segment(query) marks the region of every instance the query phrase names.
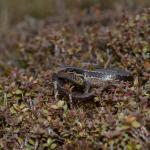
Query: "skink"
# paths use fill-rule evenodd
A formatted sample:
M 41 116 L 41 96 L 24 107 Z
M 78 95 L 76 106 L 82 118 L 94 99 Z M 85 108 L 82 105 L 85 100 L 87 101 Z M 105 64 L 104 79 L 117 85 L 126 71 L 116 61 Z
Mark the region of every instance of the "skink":
M 72 99 L 85 100 L 93 98 L 95 96 L 95 92 L 94 91 L 90 91 L 90 89 L 94 87 L 99 87 L 103 85 L 101 84 L 105 84 L 105 81 L 117 81 L 115 80 L 122 81 L 133 81 L 133 76 L 129 72 L 119 69 L 100 69 L 93 71 L 91 71 L 75 67 L 67 67 L 59 70 L 57 73 L 53 74 L 52 80 L 56 83 L 58 91 L 63 95 L 69 96 L 70 93 L 72 94 L 71 95 Z M 64 85 L 64 81 L 66 81 L 71 83 L 77 88 L 75 89 L 79 88 L 82 89 L 81 92 L 79 90 L 70 92 L 68 90 L 65 89 L 63 85 Z

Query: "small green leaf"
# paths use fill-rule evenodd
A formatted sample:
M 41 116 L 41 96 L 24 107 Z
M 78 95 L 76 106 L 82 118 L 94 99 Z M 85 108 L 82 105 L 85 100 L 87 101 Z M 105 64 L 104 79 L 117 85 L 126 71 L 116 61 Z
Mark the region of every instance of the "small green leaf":
M 11 95 L 13 94 L 9 93 L 7 94 L 7 98 L 9 98 L 13 96 Z
M 52 150 L 56 148 L 57 146 L 57 144 L 53 143 L 50 147 Z
M 35 143 L 35 141 L 31 139 L 30 138 L 29 143 L 32 145 L 36 144 Z
M 136 120 L 132 122 L 132 126 L 135 128 L 138 128 L 142 125 L 137 121 Z
M 55 141 L 53 139 L 49 138 L 47 140 L 47 145 L 51 146 L 50 145 Z
M 64 112 L 67 112 L 68 108 L 68 105 L 66 104 L 63 106 Z
M 143 147 L 139 144 L 137 144 L 136 147 L 137 150 L 139 150 Z
M 52 109 L 59 109 L 63 107 L 64 105 L 64 101 L 61 100 L 56 103 L 56 104 L 51 106 Z
M 51 108 L 54 109 L 58 109 L 58 106 L 56 105 L 51 105 Z
M 15 91 L 16 96 L 17 95 L 23 94 L 22 93 L 22 91 L 18 89 Z
M 56 104 L 58 108 L 62 108 L 64 105 L 64 101 L 61 100 L 56 103 L 58 104 Z
M 27 106 L 25 104 L 21 104 L 19 107 L 21 108 L 19 109 L 23 109 Z
M 19 144 L 22 144 L 23 143 L 23 139 L 19 137 L 17 137 L 17 140 Z
M 10 109 L 11 114 L 16 114 L 17 113 L 15 109 L 12 107 Z

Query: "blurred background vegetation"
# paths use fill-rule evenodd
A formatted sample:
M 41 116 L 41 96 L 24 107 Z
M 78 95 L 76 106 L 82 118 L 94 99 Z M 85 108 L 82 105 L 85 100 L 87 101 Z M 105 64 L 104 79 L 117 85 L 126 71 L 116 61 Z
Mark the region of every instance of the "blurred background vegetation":
M 0 0 L 0 31 L 4 31 L 8 29 L 10 25 L 22 20 L 27 16 L 31 16 L 37 18 L 42 18 L 52 16 L 65 15 L 67 11 L 71 11 L 75 9 L 82 9 L 87 8 L 93 5 L 98 4 L 100 5 L 101 9 L 110 9 L 116 7 L 116 5 L 122 5 L 126 6 L 130 9 L 133 9 L 137 5 L 141 7 L 150 6 L 150 0 Z

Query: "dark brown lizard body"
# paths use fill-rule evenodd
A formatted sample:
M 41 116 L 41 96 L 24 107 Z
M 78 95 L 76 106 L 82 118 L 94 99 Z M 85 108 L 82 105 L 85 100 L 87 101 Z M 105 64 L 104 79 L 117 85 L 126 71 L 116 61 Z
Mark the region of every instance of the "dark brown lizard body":
M 63 95 L 64 95 L 68 96 L 70 92 L 66 90 L 63 86 L 63 81 L 65 80 L 71 83 L 76 87 L 80 87 L 84 88 L 84 91 L 80 92 L 81 91 L 75 91 L 71 92 L 71 95 L 72 99 L 85 100 L 93 98 L 95 95 L 94 91 L 90 92 L 89 93 L 90 88 L 95 87 L 101 87 L 103 82 L 105 85 L 105 81 L 117 81 L 115 80 L 122 81 L 133 81 L 133 76 L 128 72 L 123 70 L 117 69 L 100 69 L 93 71 L 86 70 L 74 67 L 67 67 L 65 68 L 60 70 L 55 74 L 53 76 L 53 81 L 56 83 L 58 91 Z

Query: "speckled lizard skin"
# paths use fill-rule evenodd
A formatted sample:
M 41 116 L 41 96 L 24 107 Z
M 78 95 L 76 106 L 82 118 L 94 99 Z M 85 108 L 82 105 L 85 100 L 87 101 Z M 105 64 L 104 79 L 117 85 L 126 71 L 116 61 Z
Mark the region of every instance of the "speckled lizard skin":
M 84 100 L 90 99 L 94 97 L 94 92 L 89 92 L 89 89 L 93 87 L 100 87 L 103 81 L 103 83 L 106 81 L 117 81 L 115 80 L 122 81 L 133 81 L 133 76 L 128 72 L 123 70 L 117 69 L 100 69 L 93 71 L 91 71 L 75 67 L 65 67 L 67 68 L 60 69 L 57 73 L 53 74 L 53 83 L 54 81 L 57 85 L 57 88 L 60 93 L 67 96 L 69 95 L 69 92 L 63 88 L 63 84 L 62 81 L 65 80 L 70 82 L 77 87 L 81 87 L 85 89 L 84 92 L 72 92 L 71 94 L 73 99 Z

